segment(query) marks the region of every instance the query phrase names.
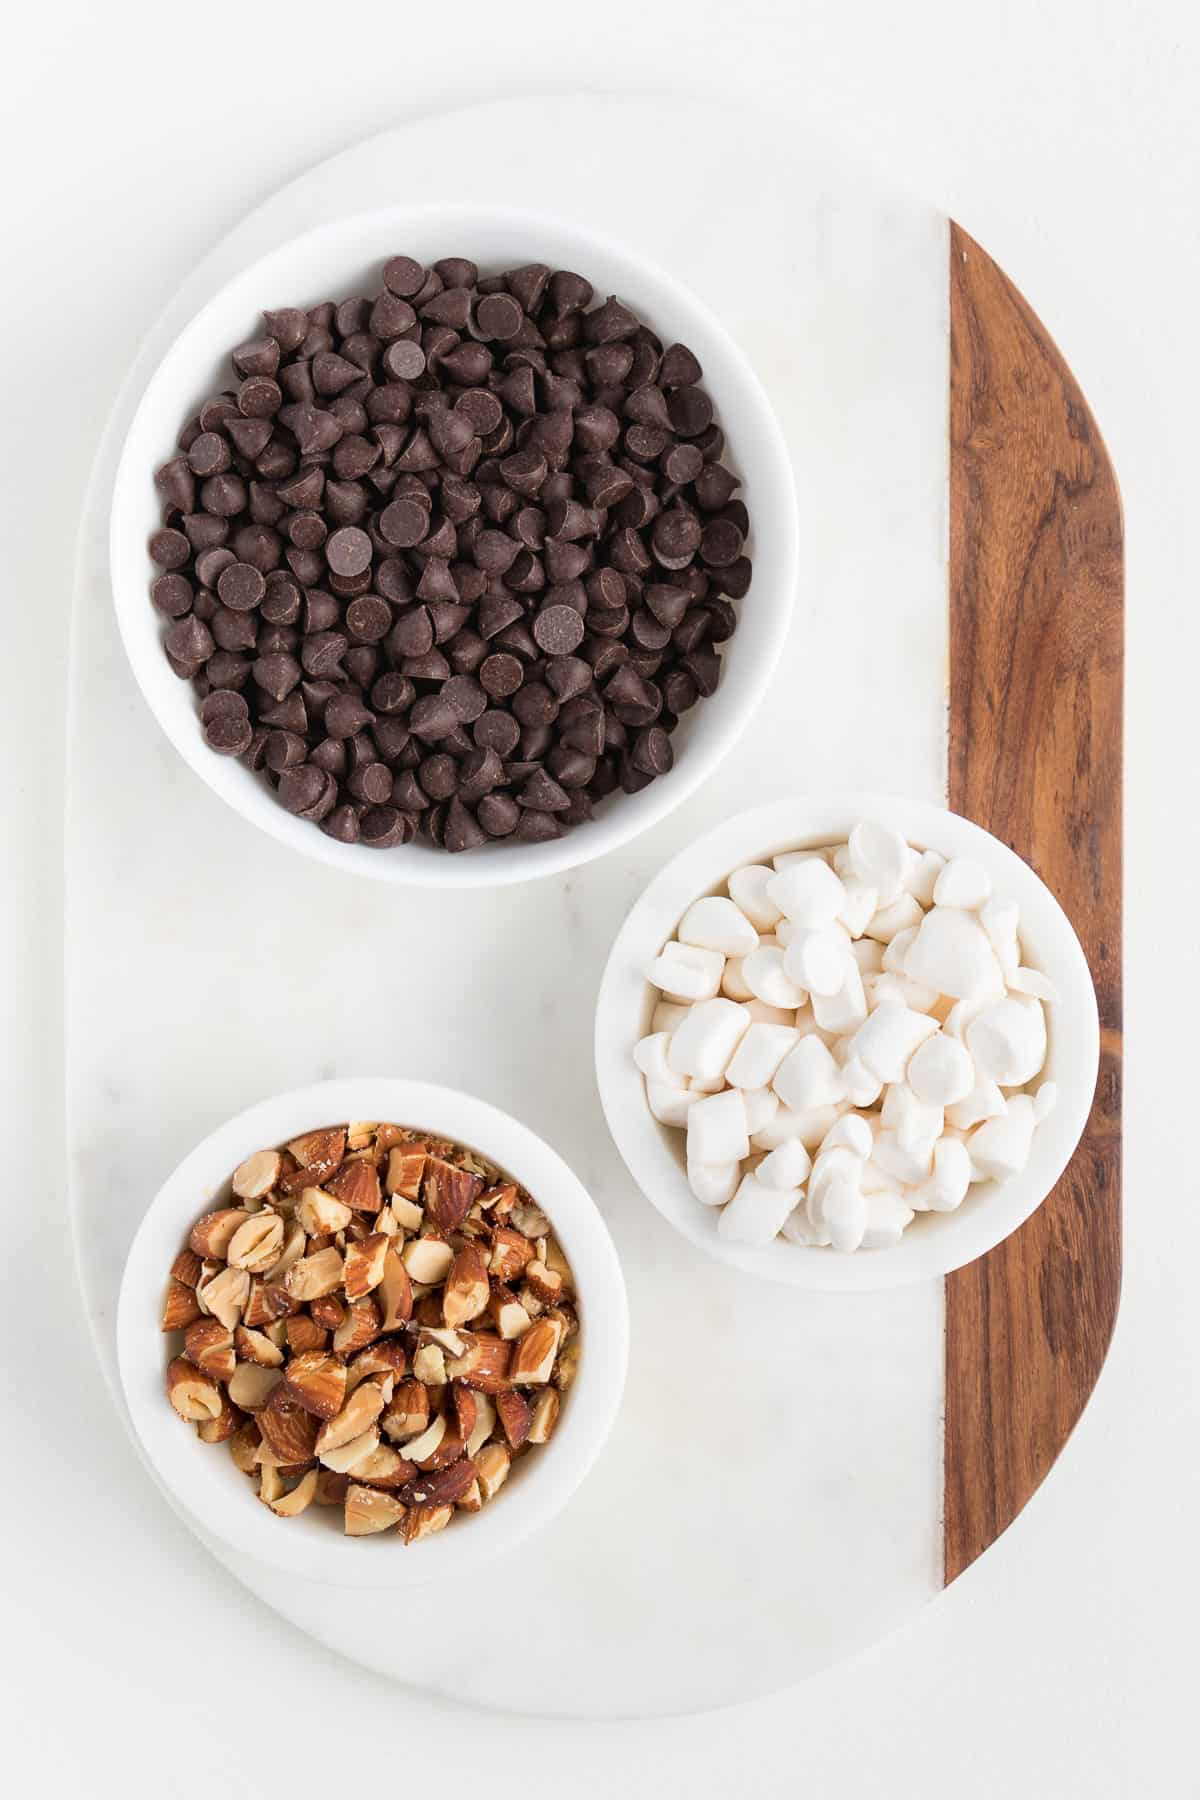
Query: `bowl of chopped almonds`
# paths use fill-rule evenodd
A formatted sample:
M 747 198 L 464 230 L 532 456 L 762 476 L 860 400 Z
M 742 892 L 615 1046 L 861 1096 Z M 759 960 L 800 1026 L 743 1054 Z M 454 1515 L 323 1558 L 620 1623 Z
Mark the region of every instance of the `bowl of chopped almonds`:
M 348 1586 L 399 1587 L 445 1578 L 508 1549 L 549 1520 L 588 1472 L 613 1425 L 623 1389 L 628 1349 L 627 1301 L 615 1249 L 593 1200 L 553 1150 L 519 1122 L 464 1093 L 391 1078 L 326 1082 L 265 1101 L 217 1129 L 184 1159 L 151 1202 L 128 1255 L 118 1309 L 118 1353 L 124 1393 L 139 1444 L 172 1501 L 233 1547 L 287 1572 Z

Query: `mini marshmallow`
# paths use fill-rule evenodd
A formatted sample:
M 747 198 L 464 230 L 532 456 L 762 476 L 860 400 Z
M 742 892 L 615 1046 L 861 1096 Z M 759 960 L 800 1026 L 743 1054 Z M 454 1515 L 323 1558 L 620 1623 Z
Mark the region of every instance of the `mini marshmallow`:
M 1058 1001 L 1059 993 L 1055 984 L 1041 971 L 1021 966 L 1007 975 L 1007 984 L 1010 991 L 1053 1003 Z
M 729 877 L 726 885 L 732 901 L 759 931 L 769 930 L 782 915 L 780 909 L 771 898 L 767 890 L 777 871 L 768 866 L 755 864 L 738 869 Z
M 813 859 L 830 862 L 835 846 L 809 848 L 777 853 L 771 859 L 776 872 L 795 864 Z
M 789 1242 L 806 1247 L 823 1247 L 831 1244 L 831 1238 L 827 1229 L 813 1227 L 808 1218 L 805 1206 L 800 1204 L 791 1212 L 781 1228 L 781 1236 Z
M 1044 1010 L 1039 999 L 1018 995 L 997 1002 L 983 1009 L 966 1027 L 966 1042 L 977 1071 L 1004 1087 L 1021 1087 L 1039 1073 L 1045 1061 L 1047 1042 Z
M 879 890 L 853 877 L 843 879 L 845 899 L 837 920 L 849 933 L 853 940 L 861 938 L 868 924 L 879 908 Z
M 842 960 L 843 980 L 837 992 L 831 996 L 816 994 L 811 995 L 811 1005 L 816 1024 L 823 1030 L 841 1033 L 854 1029 L 865 1020 L 868 1010 L 863 979 L 856 962 L 847 950 Z
M 966 1031 L 971 1022 L 984 1010 L 1004 998 L 1005 992 L 1002 976 L 997 975 L 995 981 L 991 981 L 971 995 L 955 1001 L 944 1015 L 941 1026 L 947 1035 L 965 1041 Z
M 667 1061 L 667 1049 L 669 1042 L 669 1033 L 657 1032 L 643 1038 L 635 1045 L 633 1056 L 635 1064 L 646 1077 L 663 1085 L 684 1088 L 688 1085 L 684 1075 L 676 1072 Z
M 987 1119 L 1001 1115 L 1006 1107 L 1004 1097 L 998 1085 L 992 1080 L 977 1076 L 971 1092 L 961 1100 L 947 1105 L 946 1118 L 949 1125 L 959 1130 L 968 1130 Z
M 785 952 L 774 945 L 761 945 L 743 958 L 742 974 L 753 995 L 767 1004 L 785 1009 L 796 1009 L 805 1004 L 806 994 L 786 973 L 784 965 Z
M 1058 1096 L 1057 1084 L 1052 1081 L 1046 1081 L 1040 1085 L 1034 1098 L 1035 1122 L 1039 1124 L 1049 1117 L 1055 1108 Z
M 750 1001 L 753 997 L 750 989 L 744 979 L 741 957 L 731 957 L 726 960 L 721 981 L 721 992 L 727 997 L 737 1001 Z
M 850 1053 L 840 1065 L 847 1098 L 854 1107 L 864 1108 L 872 1106 L 878 1101 L 883 1089 L 883 1082 L 855 1054 Z
M 858 1029 L 854 1038 L 852 1053 L 883 1081 L 890 1083 L 903 1081 L 909 1060 L 920 1044 L 937 1030 L 937 1023 L 927 1015 L 889 1001 L 878 1006 Z
M 886 972 L 899 976 L 906 975 L 905 962 L 908 951 L 917 936 L 917 926 L 913 925 L 898 932 L 881 948 L 882 969 Z
M 690 1189 L 696 1198 L 707 1206 L 725 1206 L 734 1195 L 741 1179 L 741 1165 L 736 1161 L 723 1165 L 705 1165 L 689 1163 L 687 1177 Z
M 822 1141 L 818 1154 L 823 1157 L 827 1151 L 841 1147 L 847 1149 L 864 1162 L 871 1156 L 874 1143 L 874 1133 L 869 1122 L 854 1112 L 847 1112 L 836 1121 Z
M 841 1112 L 848 1107 L 846 1101 L 796 1112 L 782 1104 L 769 1124 L 755 1133 L 752 1139 L 753 1148 L 758 1151 L 770 1152 L 781 1144 L 795 1138 L 809 1151 L 815 1151 Z
M 731 1085 L 744 1089 L 755 1089 L 769 1086 L 784 1057 L 798 1041 L 796 1030 L 791 1026 L 751 1023 L 738 1044 L 725 1072 Z
M 881 972 L 883 968 L 884 947 L 875 940 L 865 937 L 860 937 L 851 944 L 851 953 L 862 975 Z
M 771 1088 L 741 1089 L 746 1115 L 747 1127 L 752 1143 L 756 1133 L 767 1128 L 780 1108 L 780 1100 Z
M 927 850 L 918 854 L 906 872 L 904 885 L 923 908 L 932 906 L 936 882 L 947 861 L 939 852 Z
M 1034 1101 L 1028 1095 L 1020 1094 L 1011 1097 L 1007 1102 L 1003 1116 L 987 1120 L 972 1133 L 966 1145 L 974 1170 L 984 1179 L 1006 1180 L 1020 1172 L 1028 1161 L 1036 1120 Z
M 866 936 L 886 945 L 901 932 L 919 927 L 923 916 L 920 907 L 911 894 L 901 893 L 892 902 L 876 911 L 866 928 Z
M 694 946 L 680 944 L 672 939 L 646 971 L 646 980 L 676 1000 L 699 1001 L 712 998 L 718 993 L 725 960 L 719 952 Z
M 646 1077 L 647 1102 L 653 1117 L 662 1124 L 679 1129 L 686 1126 L 689 1109 L 702 1097 L 696 1091 L 671 1085 Z
M 829 1232 L 832 1246 L 835 1250 L 845 1253 L 856 1251 L 863 1242 L 867 1222 L 866 1198 L 858 1181 L 845 1176 L 837 1176 L 827 1186 L 822 1199 L 822 1220 Z
M 923 1151 L 902 1148 L 896 1131 L 884 1130 L 876 1136 L 872 1159 L 879 1168 L 906 1187 L 923 1183 L 930 1175 L 934 1146 L 931 1142 Z M 693 1109 L 692 1118 L 698 1109 Z
M 752 1023 L 775 1024 L 793 1026 L 798 1015 L 795 1009 L 769 1005 L 755 997 L 745 1003 Z
M 857 1185 L 861 1179 L 863 1161 L 845 1146 L 833 1146 L 829 1149 L 820 1151 L 814 1160 L 807 1187 L 807 1201 L 809 1218 L 815 1225 L 824 1222 L 823 1202 L 825 1193 L 832 1182 L 839 1178 L 849 1179 Z
M 1020 950 L 1018 937 L 1019 911 L 1017 903 L 992 898 L 979 910 L 979 919 L 991 943 L 1003 973 L 1006 978 L 1016 970 L 1020 962 Z
M 651 1016 L 651 1033 L 665 1032 L 669 1034 L 679 1027 L 688 1014 L 689 1006 L 679 1005 L 663 1000 L 656 1003 Z
M 880 1114 L 882 1125 L 895 1132 L 901 1152 L 921 1158 L 929 1157 L 944 1128 L 943 1107 L 922 1101 L 906 1083 L 897 1083 L 887 1088 Z
M 933 893 L 933 901 L 936 906 L 944 906 L 972 911 L 977 910 L 988 901 L 992 893 L 991 875 L 977 862 L 968 857 L 954 857 L 948 861 L 936 880 Z
M 720 1081 L 738 1045 L 751 1023 L 746 1009 L 731 1000 L 719 997 L 693 1005 L 685 1021 L 671 1037 L 666 1054 L 668 1066 L 678 1074 L 692 1077 L 702 1083 Z
M 754 1171 L 758 1180 L 764 1186 L 784 1190 L 794 1190 L 803 1185 L 811 1172 L 811 1161 L 807 1151 L 799 1139 L 794 1137 L 786 1140 L 769 1153 Z
M 845 890 L 841 880 L 823 859 L 807 858 L 790 865 L 775 874 L 768 884 L 768 894 L 785 916 L 796 924 L 812 928 L 819 928 L 834 923 L 845 902 Z
M 966 1145 L 958 1138 L 943 1136 L 934 1147 L 932 1171 L 927 1180 L 908 1193 L 908 1200 L 916 1211 L 952 1212 L 961 1204 L 967 1193 L 972 1178 L 972 1159 Z
M 784 971 L 797 986 L 806 990 L 813 996 L 833 996 L 839 992 L 845 981 L 845 963 L 848 947 L 844 929 L 793 927 L 784 956 Z
M 900 1242 L 903 1232 L 913 1219 L 914 1212 L 895 1189 L 882 1189 L 863 1194 L 865 1219 L 860 1248 L 865 1249 L 880 1249 L 893 1247 Z
M 826 1030 L 818 1025 L 813 1010 L 811 1001 L 803 1007 L 796 1010 L 790 1017 L 799 1036 L 816 1035 L 831 1048 L 837 1034 Z
M 784 1058 L 773 1079 L 772 1085 L 782 1101 L 795 1112 L 802 1113 L 810 1109 L 835 1103 L 844 1097 L 844 1083 L 840 1071 L 825 1043 L 816 1035 L 801 1037 Z
M 878 1005 L 888 1002 L 901 1005 L 922 1013 L 928 1013 L 939 998 L 933 990 L 901 974 L 893 974 L 885 970 L 881 974 L 863 979 L 868 1009 L 873 1011 Z
M 995 953 L 976 915 L 959 909 L 936 907 L 923 917 L 906 959 L 906 975 L 938 993 L 960 998 L 970 995 L 996 981 L 1000 973 Z
M 690 1090 L 702 1095 L 720 1092 L 726 1085 L 723 1074 L 711 1078 L 695 1077 L 690 1079 L 688 1085 Z
M 723 1164 L 738 1162 L 749 1154 L 749 1138 L 744 1104 L 740 1090 L 727 1089 L 700 1100 L 690 1108 L 687 1121 L 687 1159 L 689 1164 Z
M 677 936 L 681 943 L 719 951 L 725 956 L 742 956 L 757 947 L 758 933 L 754 924 L 731 899 L 720 896 L 707 896 L 694 902 L 685 913 L 678 927 Z
M 894 1191 L 897 1185 L 895 1178 L 878 1164 L 872 1156 L 863 1163 L 861 1182 L 864 1194 L 870 1194 L 879 1191 Z
M 909 846 L 900 833 L 875 821 L 860 821 L 850 832 L 848 844 L 849 859 L 853 872 L 862 883 L 876 888 L 881 906 L 888 906 L 899 896 L 909 862 Z
M 767 1245 L 778 1233 L 794 1206 L 794 1192 L 763 1185 L 755 1174 L 745 1174 L 732 1199 L 723 1209 L 717 1225 L 718 1236 L 725 1240 L 750 1245 Z
M 939 1032 L 925 1040 L 913 1054 L 906 1071 L 906 1081 L 918 1099 L 940 1107 L 945 1107 L 963 1100 L 972 1092 L 975 1084 L 975 1073 L 970 1054 L 960 1040 Z

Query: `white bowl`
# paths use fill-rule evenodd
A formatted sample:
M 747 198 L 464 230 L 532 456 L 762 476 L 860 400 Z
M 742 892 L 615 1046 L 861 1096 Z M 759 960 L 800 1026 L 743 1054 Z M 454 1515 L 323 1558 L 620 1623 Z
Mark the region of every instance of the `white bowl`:
M 263 1101 L 217 1129 L 184 1159 L 153 1199 L 131 1247 L 122 1280 L 117 1323 L 119 1368 L 132 1422 L 150 1464 L 174 1502 L 233 1548 L 291 1574 L 350 1587 L 394 1588 L 448 1579 L 504 1552 L 541 1527 L 564 1505 L 594 1463 L 614 1422 L 623 1392 L 628 1354 L 628 1315 L 624 1281 L 610 1235 L 591 1197 L 557 1154 L 525 1126 L 482 1101 L 452 1090 L 399 1078 L 329 1081 Z M 165 1397 L 164 1374 L 175 1339 L 161 1334 L 160 1313 L 166 1275 L 194 1220 L 222 1194 L 237 1163 L 257 1148 L 283 1143 L 302 1131 L 352 1117 L 380 1119 L 413 1126 L 472 1147 L 524 1185 L 548 1213 L 576 1277 L 583 1342 L 578 1371 L 549 1444 L 520 1460 L 502 1491 L 478 1515 L 457 1517 L 445 1531 L 404 1548 L 392 1533 L 353 1540 L 341 1534 L 339 1509 L 311 1507 L 297 1519 L 279 1519 L 257 1499 L 250 1480 L 236 1469 L 226 1447 L 206 1445 L 176 1416 Z
M 774 668 L 792 617 L 797 592 L 799 534 L 789 453 L 766 395 L 745 357 L 711 312 L 669 274 L 635 253 L 564 220 L 513 210 L 459 205 L 383 208 L 322 226 L 269 254 L 223 287 L 180 334 L 148 382 L 124 444 L 114 486 L 110 526 L 110 567 L 119 628 L 136 680 L 159 723 L 190 767 L 243 817 L 296 850 L 343 869 L 398 884 L 449 887 L 496 886 L 568 869 L 613 849 L 652 825 L 689 796 L 719 763 L 750 719 Z M 579 270 L 602 293 L 619 292 L 668 343 L 678 339 L 695 349 L 752 516 L 753 579 L 734 635 L 723 648 L 718 692 L 689 711 L 674 736 L 676 766 L 636 795 L 613 794 L 593 818 L 556 841 L 533 845 L 496 843 L 456 856 L 417 842 L 385 852 L 338 843 L 280 806 L 262 776 L 205 746 L 190 685 L 173 675 L 161 647 L 161 620 L 150 603 L 148 539 L 160 522 L 153 472 L 173 453 L 178 432 L 204 397 L 227 384 L 228 351 L 255 331 L 261 308 L 339 298 L 378 278 L 382 261 L 399 250 L 427 260 L 462 252 L 491 272 L 535 259 Z
M 859 1291 L 898 1286 L 943 1275 L 988 1251 L 1020 1226 L 1052 1190 L 1076 1148 L 1090 1111 L 1099 1065 L 1099 1021 L 1094 989 L 1084 953 L 1063 910 L 1033 870 L 995 836 L 944 808 L 894 797 L 841 795 L 819 801 L 802 798 L 775 802 L 733 818 L 688 848 L 660 873 L 637 901 L 616 938 L 600 987 L 595 1032 L 596 1075 L 609 1129 L 632 1176 L 660 1213 L 694 1244 L 718 1260 L 782 1284 L 812 1290 Z M 1043 1077 L 1057 1084 L 1057 1107 L 1036 1131 L 1027 1169 L 1010 1182 L 975 1184 L 957 1212 L 918 1214 L 896 1247 L 847 1255 L 777 1240 L 762 1249 L 731 1245 L 717 1235 L 718 1210 L 695 1199 L 685 1179 L 685 1133 L 658 1124 L 647 1107 L 642 1077 L 632 1061 L 633 1046 L 646 1031 L 658 996 L 643 972 L 675 930 L 687 906 L 700 895 L 720 891 L 732 870 L 782 851 L 845 842 L 855 822 L 874 818 L 899 830 L 913 846 L 976 859 L 990 872 L 996 893 L 1019 903 L 1021 939 L 1029 962 L 1051 976 L 1061 996 L 1048 1008 L 1048 1053 Z

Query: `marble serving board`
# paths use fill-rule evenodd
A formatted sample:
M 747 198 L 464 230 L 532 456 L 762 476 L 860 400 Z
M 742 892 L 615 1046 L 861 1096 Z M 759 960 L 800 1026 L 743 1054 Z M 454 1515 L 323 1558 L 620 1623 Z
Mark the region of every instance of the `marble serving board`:
M 625 1269 L 632 1311 L 632 1352 L 625 1408 L 596 1469 L 547 1534 L 493 1577 L 515 1599 L 504 1635 L 474 1634 L 468 1659 L 444 1588 L 383 1595 L 375 1602 L 283 1577 L 198 1533 L 240 1580 L 305 1632 L 397 1680 L 481 1705 L 565 1716 L 651 1715 L 712 1707 L 786 1685 L 896 1626 L 943 1585 L 944 1284 L 860 1296 L 803 1294 L 766 1286 L 708 1261 L 671 1232 L 627 1176 L 604 1127 L 591 1070 L 593 999 L 614 931 L 649 877 L 691 837 L 744 806 L 803 788 L 868 787 L 942 802 L 947 793 L 949 221 L 921 203 L 880 190 L 739 113 L 716 123 L 711 106 L 561 97 L 505 102 L 424 120 L 361 144 L 314 169 L 256 210 L 189 278 L 147 337 L 99 452 L 82 532 L 74 615 L 67 813 L 67 1025 L 72 1204 L 85 1304 L 119 1406 L 112 1331 L 123 1258 L 145 1205 L 178 1159 L 219 1121 L 269 1093 L 333 1075 L 404 1074 L 466 1088 L 522 1118 L 571 1163 L 605 1213 Z M 349 877 L 283 850 L 229 811 L 183 765 L 141 702 L 118 641 L 107 580 L 107 513 L 116 454 L 144 381 L 181 323 L 235 271 L 298 232 L 344 213 L 413 196 L 451 201 L 462 195 L 575 214 L 669 266 L 722 315 L 770 389 L 794 459 L 803 531 L 803 572 L 792 632 L 769 694 L 750 730 L 701 794 L 631 846 L 569 874 L 495 892 L 409 892 Z M 665 207 L 643 178 L 656 162 L 689 170 Z

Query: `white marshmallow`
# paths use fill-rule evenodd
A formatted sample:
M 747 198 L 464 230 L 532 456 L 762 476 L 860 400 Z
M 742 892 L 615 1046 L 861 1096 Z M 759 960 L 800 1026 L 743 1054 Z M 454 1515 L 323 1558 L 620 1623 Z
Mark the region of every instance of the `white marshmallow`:
M 1035 1122 L 1041 1124 L 1053 1111 L 1057 1103 L 1058 1094 L 1057 1083 L 1047 1080 L 1040 1085 L 1034 1098 Z
M 801 1037 L 784 1058 L 771 1083 L 784 1104 L 796 1112 L 802 1113 L 813 1108 L 838 1102 L 844 1095 L 844 1080 L 826 1044 L 818 1036 Z
M 808 991 L 810 995 L 832 996 L 839 992 L 845 981 L 845 962 L 848 946 L 844 929 L 793 927 L 784 956 L 784 970 L 797 986 Z
M 955 1210 L 966 1196 L 972 1176 L 972 1159 L 966 1145 L 955 1137 L 943 1136 L 934 1147 L 932 1171 L 927 1180 L 907 1194 L 908 1201 L 916 1210 L 946 1212 Z
M 823 1030 L 841 1033 L 854 1029 L 866 1019 L 868 1009 L 863 980 L 856 961 L 847 951 L 844 955 L 842 966 L 843 980 L 835 995 L 812 994 L 811 1004 L 815 1023 Z
M 689 1109 L 687 1124 L 687 1159 L 689 1164 L 725 1164 L 739 1162 L 749 1154 L 749 1138 L 744 1104 L 740 1090 L 728 1089 L 700 1100 Z
M 864 987 L 869 1010 L 874 1010 L 878 1005 L 888 1002 L 905 1006 L 915 1011 L 929 1013 L 939 998 L 933 990 L 901 974 L 894 974 L 886 971 L 878 975 L 864 978 Z
M 753 995 L 767 1004 L 785 1009 L 800 1008 L 805 1002 L 806 994 L 786 973 L 784 965 L 785 952 L 777 946 L 761 945 L 743 958 L 742 974 Z
M 861 882 L 876 889 L 881 907 L 889 905 L 899 896 L 909 863 L 909 846 L 899 832 L 873 821 L 868 820 L 857 823 L 850 833 L 848 845 L 850 863 L 854 873 Z
M 751 1023 L 738 1045 L 726 1069 L 726 1078 L 734 1086 L 744 1089 L 755 1089 L 769 1086 L 783 1058 L 798 1041 L 796 1030 L 791 1026 Z
M 816 1035 L 831 1048 L 837 1034 L 826 1030 L 818 1025 L 810 1002 L 798 1009 L 790 1017 L 800 1037 Z
M 886 972 L 900 976 L 905 976 L 905 961 L 908 951 L 917 936 L 917 926 L 913 925 L 896 933 L 881 950 L 882 968 Z
M 846 898 L 838 915 L 838 921 L 849 933 L 852 939 L 860 939 L 879 906 L 879 894 L 876 888 L 851 877 L 842 879 Z
M 841 1064 L 842 1074 L 847 1098 L 854 1107 L 865 1108 L 874 1105 L 882 1093 L 883 1083 L 855 1054 L 850 1053 Z
M 687 1177 L 693 1195 L 704 1204 L 710 1206 L 724 1206 L 736 1192 L 741 1176 L 740 1164 L 736 1161 L 723 1165 L 706 1165 L 689 1163 Z
M 719 952 L 681 944 L 673 940 L 665 945 L 662 951 L 646 971 L 646 980 L 674 999 L 697 1001 L 710 999 L 718 993 L 725 960 Z
M 975 1084 L 969 1094 L 959 1101 L 946 1105 L 946 1117 L 949 1125 L 959 1130 L 969 1130 L 984 1120 L 1002 1115 L 1005 1107 L 1004 1097 L 998 1085 L 990 1079 L 976 1076 Z
M 646 1077 L 663 1085 L 684 1089 L 687 1085 L 684 1075 L 676 1072 L 667 1061 L 667 1049 L 671 1035 L 661 1030 L 643 1038 L 635 1046 L 633 1054 L 635 1064 Z
M 801 1141 L 794 1137 L 785 1140 L 766 1156 L 755 1172 L 760 1183 L 771 1188 L 793 1190 L 802 1186 L 810 1174 L 811 1160 Z
M 876 941 L 865 936 L 857 939 L 851 944 L 851 953 L 859 968 L 861 975 L 880 972 L 883 968 L 884 947 Z
M 807 858 L 782 868 L 768 884 L 768 894 L 784 915 L 796 924 L 818 929 L 835 921 L 845 902 L 845 890 L 841 880 L 826 862 L 818 858 Z
M 767 1245 L 778 1233 L 794 1206 L 794 1193 L 762 1184 L 755 1174 L 745 1174 L 731 1201 L 724 1207 L 717 1225 L 717 1235 L 724 1240 L 751 1245 Z
M 862 1166 L 862 1186 L 865 1194 L 881 1191 L 894 1191 L 897 1185 L 895 1178 L 878 1164 L 872 1155 Z
M 747 1122 L 747 1129 L 752 1142 L 756 1133 L 765 1129 L 771 1122 L 780 1108 L 780 1102 L 773 1090 L 767 1087 L 742 1090 Z
M 937 851 L 927 850 L 916 855 L 906 872 L 904 885 L 923 908 L 932 906 L 936 882 L 947 860 Z
M 1007 984 L 1010 991 L 1053 1003 L 1059 999 L 1059 993 L 1055 984 L 1040 970 L 1020 966 L 1006 976 Z
M 839 1178 L 846 1178 L 857 1184 L 861 1181 L 863 1160 L 845 1146 L 833 1146 L 827 1150 L 821 1150 L 814 1159 L 807 1186 L 807 1206 L 810 1220 L 816 1225 L 824 1222 L 823 1206 L 825 1193 L 833 1181 Z
M 974 1170 L 984 1179 L 1006 1180 L 1021 1172 L 1029 1157 L 1036 1120 L 1034 1101 L 1027 1095 L 1019 1094 L 1011 1097 L 1007 1102 L 1003 1116 L 987 1120 L 972 1133 L 966 1144 Z
M 929 1157 L 944 1128 L 943 1107 L 920 1100 L 906 1082 L 888 1086 L 880 1113 L 882 1125 L 895 1132 L 901 1152 L 923 1158 Z
M 651 1017 L 650 1025 L 652 1033 L 665 1032 L 670 1034 L 682 1023 L 689 1009 L 686 1005 L 678 1005 L 662 999 L 655 1005 Z
M 757 946 L 758 934 L 756 927 L 732 899 L 721 896 L 707 896 L 694 902 L 686 911 L 677 930 L 677 938 L 682 943 L 718 951 L 725 956 L 743 956 Z
M 1044 1011 L 1040 999 L 1018 995 L 1009 997 L 984 1008 L 966 1027 L 966 1042 L 977 1071 L 1004 1087 L 1022 1086 L 1040 1072 L 1045 1060 L 1047 1043 Z
M 998 974 L 995 980 L 991 981 L 971 995 L 955 1001 L 944 1014 L 942 1021 L 942 1029 L 949 1036 L 964 1040 L 968 1026 L 984 1009 L 1003 999 L 1005 995 L 1002 976 Z
M 697 1077 L 689 1080 L 689 1090 L 700 1095 L 716 1093 L 721 1091 L 726 1085 L 723 1074 L 711 1079 Z
M 852 1053 L 883 1081 L 890 1083 L 903 1081 L 909 1060 L 919 1045 L 937 1030 L 937 1022 L 927 1015 L 889 1001 L 878 1006 L 855 1033 Z
M 871 1156 L 874 1143 L 874 1133 L 870 1124 L 866 1119 L 853 1112 L 847 1112 L 836 1121 L 822 1140 L 818 1155 L 823 1156 L 827 1151 L 841 1147 L 846 1148 L 864 1162 Z
M 775 1024 L 793 1026 L 798 1013 L 795 1009 L 770 1005 L 757 998 L 752 998 L 746 1004 L 752 1023 Z
M 755 1150 L 770 1152 L 781 1144 L 795 1138 L 809 1151 L 815 1150 L 839 1115 L 847 1106 L 846 1101 L 796 1112 L 782 1104 L 769 1125 L 755 1133 L 752 1142 Z
M 686 1126 L 689 1109 L 702 1097 L 697 1092 L 667 1084 L 648 1077 L 646 1083 L 647 1103 L 654 1118 L 664 1125 L 681 1129 Z
M 822 1217 L 834 1249 L 844 1253 L 853 1252 L 861 1246 L 865 1233 L 867 1219 L 866 1198 L 858 1181 L 849 1177 L 839 1175 L 828 1184 L 822 1199 Z
M 913 1054 L 906 1071 L 906 1082 L 919 1099 L 940 1107 L 950 1106 L 965 1099 L 974 1089 L 975 1073 L 970 1054 L 960 1040 L 939 1032 L 925 1040 Z
M 814 847 L 777 853 L 772 858 L 774 868 L 777 872 L 787 867 L 801 862 L 815 859 L 830 862 L 836 846 Z
M 748 1013 L 744 1007 L 728 999 L 719 997 L 693 1005 L 687 1019 L 671 1037 L 666 1053 L 668 1066 L 678 1074 L 692 1077 L 703 1083 L 718 1081 L 724 1076 L 728 1063 L 751 1024 Z
M 923 917 L 906 959 L 906 975 L 939 993 L 959 998 L 971 995 L 999 979 L 1000 972 L 995 953 L 984 930 L 975 914 L 950 907 L 936 907 Z
M 1020 950 L 1018 937 L 1019 911 L 1017 903 L 992 898 L 980 909 L 979 917 L 1006 978 L 1016 970 L 1020 962 Z
M 806 1247 L 821 1247 L 830 1245 L 831 1238 L 827 1229 L 813 1227 L 808 1218 L 804 1204 L 796 1207 L 788 1216 L 781 1228 L 781 1235 L 789 1242 Z
M 910 894 L 900 893 L 892 902 L 876 911 L 866 928 L 866 935 L 880 943 L 887 944 L 900 933 L 918 927 L 923 917 L 920 906 Z
M 992 893 L 992 881 L 987 871 L 975 860 L 965 857 L 953 857 L 948 861 L 936 880 L 933 895 L 934 905 L 976 911 L 988 901 Z
M 752 864 L 735 871 L 728 879 L 727 886 L 731 899 L 758 930 L 769 930 L 782 915 L 780 910 L 766 890 L 776 871 L 769 866 Z
M 742 964 L 743 960 L 740 956 L 727 958 L 721 980 L 721 992 L 729 998 L 738 1001 L 748 1001 L 753 998 L 751 990 L 745 981 Z
M 842 844 L 835 847 L 828 859 L 832 868 L 844 882 L 848 877 L 857 879 L 850 856 L 848 844 Z
M 932 1143 L 922 1151 L 902 1148 L 896 1131 L 884 1130 L 875 1139 L 872 1161 L 895 1181 L 907 1186 L 923 1183 L 930 1174 L 934 1147 Z
M 860 1247 L 864 1249 L 881 1249 L 893 1247 L 899 1243 L 904 1230 L 913 1221 L 914 1213 L 896 1189 L 881 1189 L 864 1193 L 865 1224 Z

